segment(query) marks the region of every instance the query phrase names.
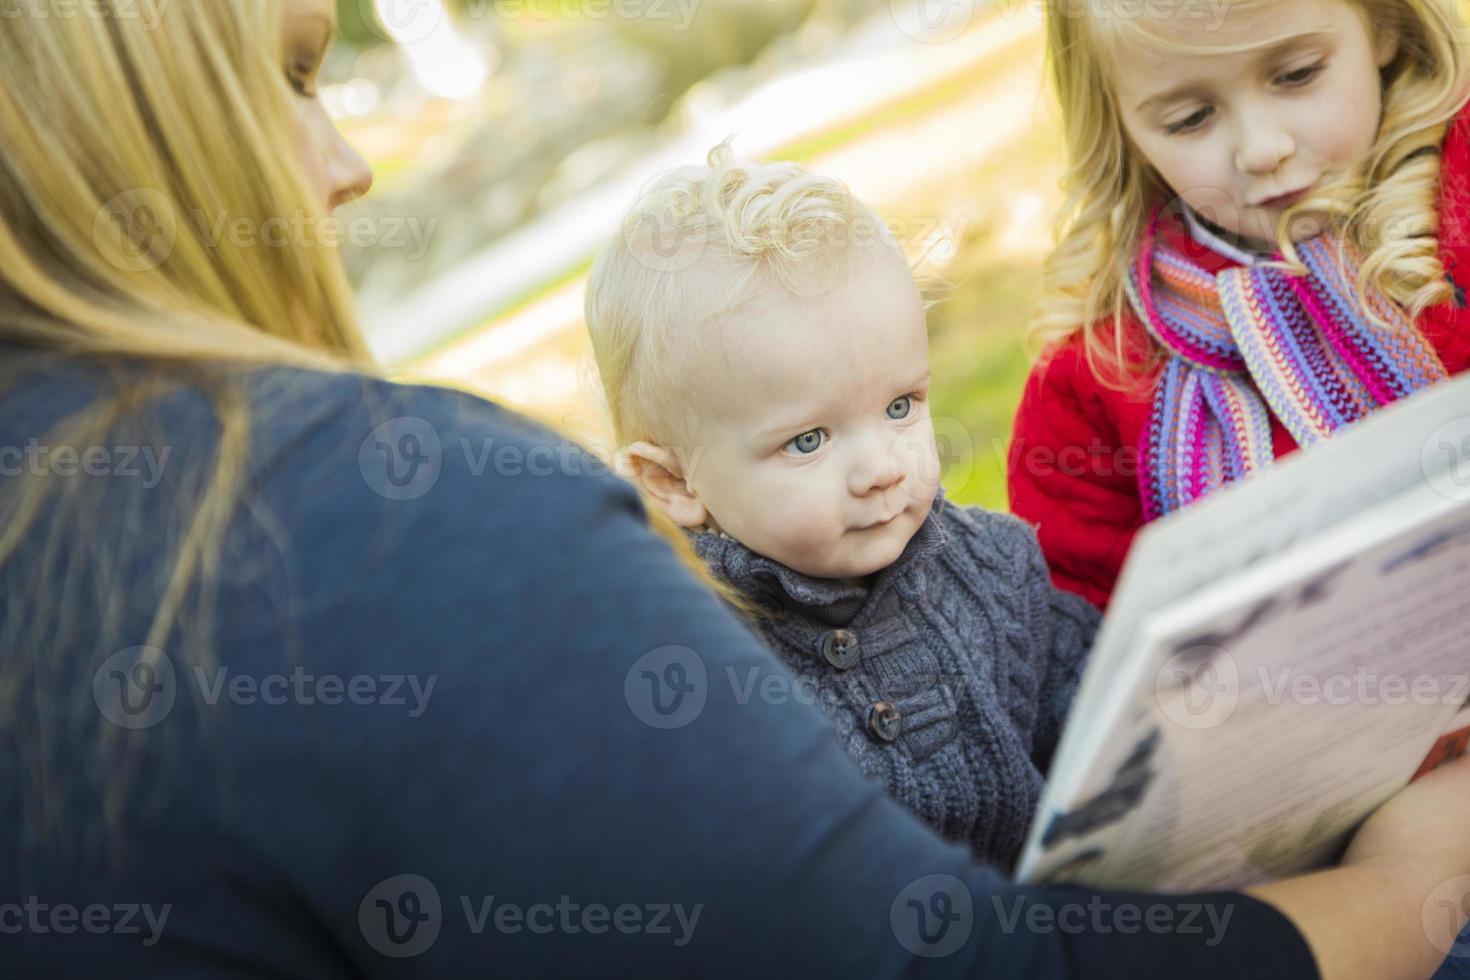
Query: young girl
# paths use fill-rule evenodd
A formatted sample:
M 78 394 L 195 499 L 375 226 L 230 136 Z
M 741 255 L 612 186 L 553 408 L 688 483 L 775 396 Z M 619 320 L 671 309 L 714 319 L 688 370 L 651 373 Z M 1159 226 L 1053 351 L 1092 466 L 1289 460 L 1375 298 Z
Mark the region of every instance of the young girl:
M 1008 462 L 1013 511 L 1036 525 L 1055 582 L 1105 606 L 1133 536 L 1142 524 L 1269 466 L 1273 460 L 1470 365 L 1470 325 L 1462 285 L 1469 285 L 1470 137 L 1462 22 L 1453 0 L 1233 0 L 1139 5 L 1112 0 L 1048 0 L 1050 58 L 1065 121 L 1070 199 L 1058 246 L 1047 263 L 1047 290 L 1036 332 L 1050 343 L 1027 383 Z
M 723 145 L 710 154 L 708 166 L 678 169 L 657 181 L 629 212 L 622 235 L 597 261 L 588 291 L 587 318 L 618 444 L 620 467 L 692 546 L 735 604 L 746 610 L 794 676 L 795 688 L 823 706 L 847 751 L 900 801 L 983 860 L 1009 868 L 1017 857 L 1099 616 L 1091 604 L 1051 586 L 1033 533 L 1014 517 L 946 505 L 938 481 L 938 460 L 928 405 L 929 363 L 923 305 L 902 251 L 876 217 L 838 182 L 787 164 L 737 164 Z

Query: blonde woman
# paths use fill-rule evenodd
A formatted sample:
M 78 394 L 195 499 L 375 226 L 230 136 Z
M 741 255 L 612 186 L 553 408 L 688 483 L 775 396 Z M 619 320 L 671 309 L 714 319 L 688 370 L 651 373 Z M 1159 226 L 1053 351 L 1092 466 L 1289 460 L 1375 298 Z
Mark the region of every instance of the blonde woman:
M 1470 768 L 1455 765 L 1416 784 L 1367 823 L 1340 869 L 1243 894 L 1167 898 L 1017 887 L 941 842 L 847 763 L 818 710 L 780 694 L 781 667 L 647 528 L 634 489 L 546 433 L 476 398 L 382 381 L 365 353 L 324 223 L 331 207 L 367 189 L 367 171 L 334 134 L 313 93 L 334 10 L 329 0 L 139 0 L 126 4 L 26 4 L 0 24 L 0 595 L 0 957 L 6 977 L 564 975 L 613 970 L 652 974 L 1303 977 L 1371 977 L 1424 975 L 1436 943 L 1459 928 L 1470 847 L 1454 815 L 1470 804 Z M 1451 911 L 1426 932 L 1419 913 L 1438 897 Z M 210 237 L 219 224 L 260 234 Z
M 1016 421 L 1008 469 L 1013 510 L 1035 524 L 1056 583 L 1106 605 L 1132 538 L 1142 524 L 1262 470 L 1299 446 L 1310 446 L 1385 404 L 1470 367 L 1470 318 L 1463 288 L 1470 284 L 1470 114 L 1466 114 L 1466 25 L 1455 0 L 1233 0 L 1208 6 L 1182 0 L 1143 5 L 1105 0 L 1048 0 L 1048 44 L 1066 130 L 1068 198 L 1059 243 L 1046 265 L 1046 291 L 1036 329 L 1047 350 L 1031 375 Z

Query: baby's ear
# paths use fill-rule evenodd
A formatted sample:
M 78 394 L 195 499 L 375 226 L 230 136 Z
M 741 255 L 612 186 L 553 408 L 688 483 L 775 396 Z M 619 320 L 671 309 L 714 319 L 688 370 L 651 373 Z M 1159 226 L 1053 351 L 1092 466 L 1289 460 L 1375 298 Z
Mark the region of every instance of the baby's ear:
M 632 480 L 636 486 L 676 523 L 685 527 L 700 527 L 706 522 L 707 510 L 689 487 L 676 454 L 671 449 L 648 442 L 634 442 L 618 451 L 618 469 Z

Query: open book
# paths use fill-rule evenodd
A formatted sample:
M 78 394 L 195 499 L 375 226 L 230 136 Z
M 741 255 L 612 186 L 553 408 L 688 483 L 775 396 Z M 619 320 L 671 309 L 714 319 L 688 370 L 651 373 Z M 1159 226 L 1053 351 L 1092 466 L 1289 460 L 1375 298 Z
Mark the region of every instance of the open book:
M 1364 818 L 1419 774 L 1464 751 L 1470 731 L 1470 377 L 1461 377 L 1385 409 L 1310 451 L 1293 454 L 1265 473 L 1147 527 L 1134 544 L 1072 709 L 1018 873 L 1026 881 L 1078 881 L 1097 886 L 1172 891 L 1247 886 L 1333 862 Z

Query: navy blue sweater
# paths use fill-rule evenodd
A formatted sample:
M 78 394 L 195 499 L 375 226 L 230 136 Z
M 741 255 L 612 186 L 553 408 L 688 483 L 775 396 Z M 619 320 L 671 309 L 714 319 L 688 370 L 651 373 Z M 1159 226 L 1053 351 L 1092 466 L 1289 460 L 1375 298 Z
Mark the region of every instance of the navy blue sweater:
M 1312 977 L 1316 969 L 1300 934 L 1274 909 L 1240 894 L 1170 898 L 1019 887 L 940 839 L 853 767 L 820 709 L 789 695 L 790 674 L 647 530 L 636 494 L 589 455 L 489 403 L 459 394 L 293 370 L 258 371 L 241 384 L 256 416 L 243 492 L 216 576 L 214 614 L 149 646 L 148 629 L 198 476 L 219 448 L 211 401 L 191 384 L 79 443 L 53 430 L 64 414 L 108 389 L 110 376 L 75 364 L 35 371 L 0 394 L 0 462 L 7 504 L 21 479 L 81 488 L 86 531 L 63 508 L 46 509 L 0 577 L 7 599 L 42 589 L 47 605 L 1 603 L 0 676 L 21 683 L 0 730 L 0 972 L 7 976 L 342 976 L 557 975 L 639 970 L 653 976 Z

